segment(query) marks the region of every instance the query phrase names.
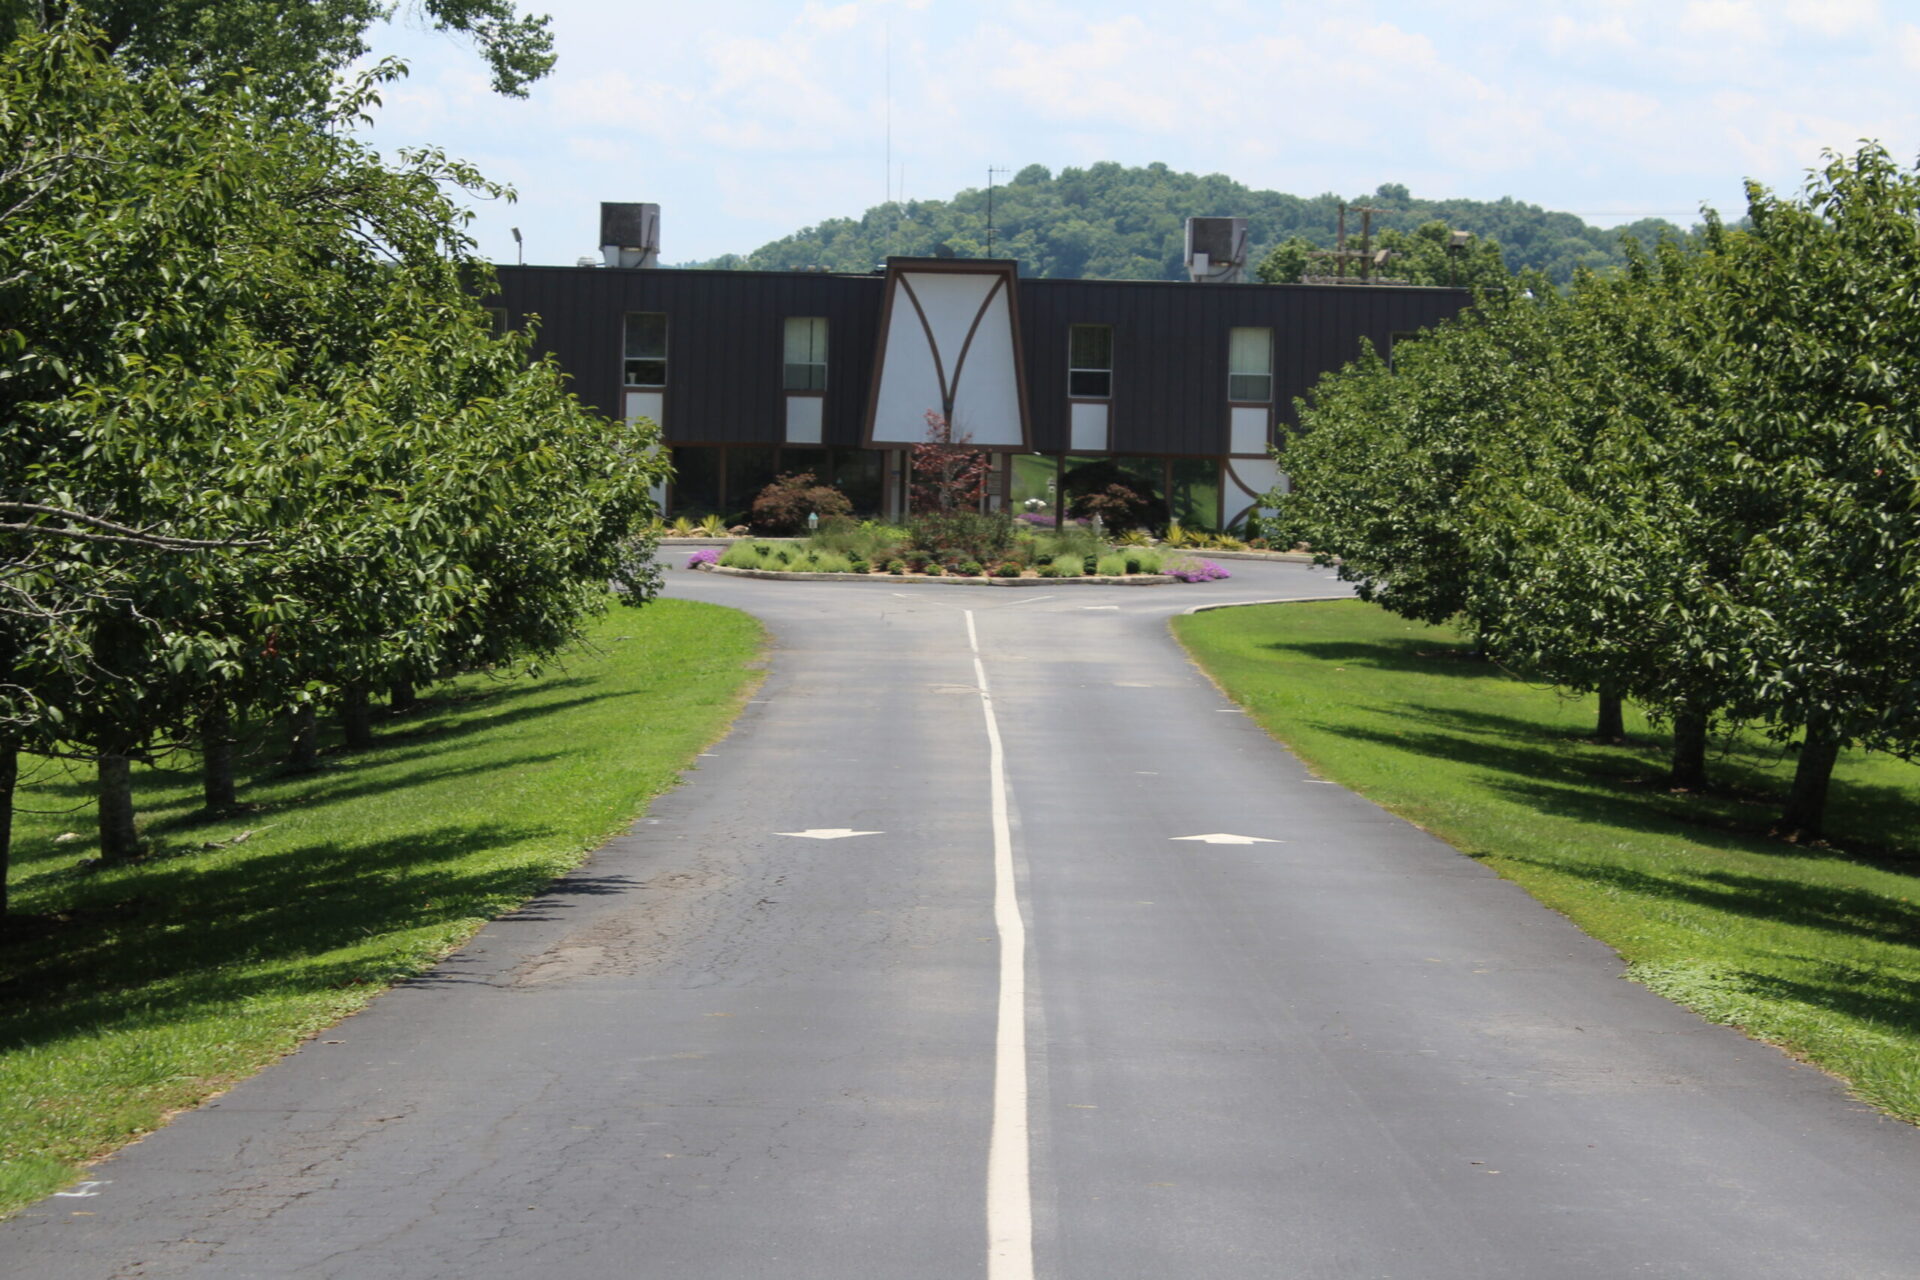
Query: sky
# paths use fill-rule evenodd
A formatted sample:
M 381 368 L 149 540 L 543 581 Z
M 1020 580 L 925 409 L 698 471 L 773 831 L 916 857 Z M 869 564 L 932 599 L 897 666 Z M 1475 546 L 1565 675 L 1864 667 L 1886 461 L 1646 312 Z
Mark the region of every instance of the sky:
M 558 65 L 523 101 L 491 94 L 481 60 L 466 46 L 404 17 L 371 35 L 375 53 L 405 57 L 412 74 L 390 89 L 368 140 L 386 150 L 432 143 L 519 190 L 516 204 L 478 204 L 472 230 L 486 257 L 514 262 L 511 227 L 521 228 L 528 263 L 569 263 L 597 252 L 599 201 L 648 201 L 662 205 L 662 260 L 670 264 L 741 252 L 831 217 L 854 216 L 891 196 L 935 200 L 987 183 L 989 167 L 1164 164 L 1298 195 L 1371 193 L 1382 182 L 1404 183 L 1416 197 L 1518 198 L 1607 226 L 1655 215 L 1690 225 L 1704 202 L 1737 217 L 1747 178 L 1781 191 L 1799 188 L 1825 148 L 1848 150 L 1871 137 L 1911 164 L 1920 147 L 1920 4 L 1857 0 L 1449 0 L 1439 3 L 1248 0 L 851 0 L 842 4 L 728 0 L 643 4 L 607 0 L 531 0 L 530 11 L 552 13 Z

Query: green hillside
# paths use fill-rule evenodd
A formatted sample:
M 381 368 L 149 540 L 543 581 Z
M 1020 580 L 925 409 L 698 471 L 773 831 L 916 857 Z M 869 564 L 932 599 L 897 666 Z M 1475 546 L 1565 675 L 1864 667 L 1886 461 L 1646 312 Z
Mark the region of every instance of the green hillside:
M 1053 174 L 1044 166 L 1031 164 L 994 192 L 994 255 L 1015 257 L 1026 276 L 1134 279 L 1183 278 L 1183 221 L 1191 215 L 1235 215 L 1249 218 L 1253 264 L 1292 235 L 1331 247 L 1343 197 L 1332 193 L 1308 197 L 1251 189 L 1224 176 L 1179 173 L 1160 163 L 1132 168 L 1106 162 Z M 1623 232 L 1649 243 L 1682 230 L 1661 219 L 1646 219 L 1621 228 L 1601 229 L 1571 215 L 1514 200 L 1430 200 L 1413 197 L 1403 185 L 1389 183 L 1351 203 L 1374 206 L 1374 229 L 1407 232 L 1435 220 L 1499 243 L 1509 269 L 1535 268 L 1564 283 L 1579 264 L 1601 269 L 1622 261 L 1617 241 Z M 962 258 L 985 255 L 987 191 L 967 188 L 949 200 L 917 200 L 872 207 L 858 218 L 831 219 L 752 251 L 692 265 L 745 269 L 866 271 L 889 255 L 932 255 L 943 245 Z M 1358 235 L 1358 216 L 1349 219 L 1350 236 Z

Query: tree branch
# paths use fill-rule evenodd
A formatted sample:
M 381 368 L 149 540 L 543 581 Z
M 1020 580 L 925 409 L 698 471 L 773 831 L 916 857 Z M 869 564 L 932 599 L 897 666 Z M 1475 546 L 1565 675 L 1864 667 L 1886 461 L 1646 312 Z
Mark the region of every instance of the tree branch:
M 53 536 L 83 541 L 142 546 L 153 549 L 177 551 L 268 546 L 270 542 L 265 539 L 194 539 L 174 537 L 115 523 L 77 511 L 33 503 L 0 501 L 0 513 L 46 515 L 84 525 L 103 532 L 91 533 L 80 530 L 52 528 L 45 525 L 0 522 L 0 529 L 34 535 Z

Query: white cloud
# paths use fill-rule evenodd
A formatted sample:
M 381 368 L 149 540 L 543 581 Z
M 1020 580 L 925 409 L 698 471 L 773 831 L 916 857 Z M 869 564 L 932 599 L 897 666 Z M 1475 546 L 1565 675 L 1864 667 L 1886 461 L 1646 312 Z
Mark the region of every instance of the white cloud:
M 1820 32 L 1827 37 L 1840 37 L 1869 29 L 1881 21 L 1879 0 L 1789 0 L 1784 7 L 1784 14 L 1791 23 Z
M 1692 0 L 1682 9 L 1677 26 L 1680 30 L 1691 34 L 1746 40 L 1758 38 L 1764 34 L 1766 25 L 1753 5 L 1745 0 Z
M 716 0 L 655 10 L 638 36 L 630 8 L 613 0 L 548 0 L 556 15 L 560 70 L 525 103 L 491 96 L 475 55 L 425 33 L 399 33 L 420 73 L 388 93 L 380 144 L 433 140 L 457 154 L 506 158 L 533 197 L 507 219 L 554 218 L 546 233 L 524 223 L 531 245 L 590 241 L 600 198 L 657 199 L 667 206 L 672 259 L 741 250 L 825 217 L 860 214 L 906 171 L 909 195 L 935 199 L 983 182 L 987 164 L 1165 163 L 1307 195 L 1401 180 L 1422 195 L 1514 196 L 1599 217 L 1664 209 L 1683 219 L 1702 197 L 1734 207 L 1743 175 L 1791 189 L 1824 145 L 1848 150 L 1860 136 L 1878 136 L 1903 157 L 1920 150 L 1920 103 L 1908 89 L 1920 67 L 1920 26 L 1873 0 L 1457 0 L 1441 7 L 1415 0 L 1191 0 L 1179 10 L 1118 0 L 979 0 L 967 6 L 912 0 Z M 884 31 L 891 26 L 893 174 L 885 173 Z

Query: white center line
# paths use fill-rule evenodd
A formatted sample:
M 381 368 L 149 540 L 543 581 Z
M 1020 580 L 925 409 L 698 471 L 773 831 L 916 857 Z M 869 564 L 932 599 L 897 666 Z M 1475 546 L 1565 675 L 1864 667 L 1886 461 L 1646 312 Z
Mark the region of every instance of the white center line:
M 972 610 L 965 610 L 967 630 L 989 743 L 990 794 L 995 876 L 994 916 L 999 942 L 999 988 L 992 1114 L 987 1169 L 986 1208 L 988 1243 L 988 1280 L 1034 1280 L 1024 974 L 1025 929 L 1018 901 L 1012 856 L 1003 748 L 981 654 Z

